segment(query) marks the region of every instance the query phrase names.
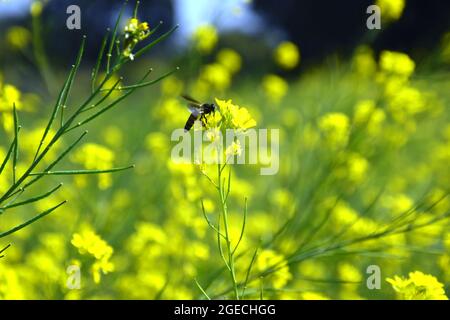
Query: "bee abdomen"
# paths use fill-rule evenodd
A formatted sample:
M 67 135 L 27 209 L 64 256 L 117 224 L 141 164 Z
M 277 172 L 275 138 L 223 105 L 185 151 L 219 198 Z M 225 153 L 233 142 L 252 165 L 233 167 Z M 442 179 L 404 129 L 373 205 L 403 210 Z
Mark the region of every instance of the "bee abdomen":
M 185 125 L 184 129 L 185 131 L 189 131 L 194 124 L 194 123 L 197 119 L 199 117 L 197 117 L 192 114 L 191 114 L 188 119 Z

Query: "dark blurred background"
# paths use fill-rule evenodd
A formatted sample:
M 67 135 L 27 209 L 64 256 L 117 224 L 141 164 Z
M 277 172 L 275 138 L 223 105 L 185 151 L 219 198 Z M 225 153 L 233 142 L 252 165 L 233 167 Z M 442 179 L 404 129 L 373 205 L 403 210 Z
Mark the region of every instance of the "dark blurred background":
M 374 1 L 365 0 L 346 2 L 339 1 L 287 0 L 256 0 L 252 1 L 238 0 L 172 0 L 142 0 L 140 7 L 139 16 L 148 21 L 152 27 L 162 20 L 166 29 L 179 22 L 181 26 L 177 36 L 157 49 L 175 51 L 184 44 L 195 27 L 206 22 L 216 24 L 222 33 L 221 40 L 224 44 L 233 46 L 245 55 L 245 51 L 252 50 L 258 51 L 271 46 L 282 40 L 288 39 L 299 45 L 302 55 L 302 67 L 318 62 L 330 54 L 338 53 L 344 56 L 350 54 L 357 44 L 368 43 L 377 51 L 384 49 L 403 51 L 417 58 L 427 53 L 438 45 L 443 33 L 450 30 L 450 1 L 436 0 L 406 0 L 406 6 L 400 19 L 389 24 L 383 22 L 381 32 L 366 29 L 367 8 Z M 66 52 L 76 52 L 81 34 L 89 34 L 87 56 L 94 59 L 106 26 L 112 26 L 117 12 L 122 4 L 122 0 L 52 0 L 46 5 L 42 16 L 47 51 L 51 53 L 53 62 L 66 61 Z M 30 0 L 5 0 L 0 5 L 0 29 L 3 33 L 9 26 L 16 25 L 30 26 L 29 8 Z M 82 10 L 82 29 L 78 31 L 70 31 L 64 26 L 67 18 L 66 9 L 71 4 L 77 4 Z M 126 14 L 130 17 L 135 2 L 130 0 Z M 254 63 L 261 63 L 256 53 Z M 253 45 L 248 47 L 249 37 Z M 0 53 L 0 58 L 5 59 L 5 55 Z

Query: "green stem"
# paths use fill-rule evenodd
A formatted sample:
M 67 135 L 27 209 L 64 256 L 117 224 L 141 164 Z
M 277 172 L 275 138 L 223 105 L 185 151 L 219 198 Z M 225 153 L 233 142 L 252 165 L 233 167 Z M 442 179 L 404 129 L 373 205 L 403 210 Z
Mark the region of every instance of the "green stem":
M 234 257 L 234 253 L 231 245 L 231 241 L 229 235 L 228 220 L 228 216 L 227 205 L 224 193 L 223 186 L 221 182 L 221 178 L 222 172 L 220 162 L 218 165 L 218 188 L 220 199 L 221 205 L 224 224 L 225 237 L 226 245 L 226 249 L 228 257 L 228 264 L 231 278 L 233 283 L 234 293 L 236 300 L 239 300 L 239 296 L 238 289 L 235 272 Z

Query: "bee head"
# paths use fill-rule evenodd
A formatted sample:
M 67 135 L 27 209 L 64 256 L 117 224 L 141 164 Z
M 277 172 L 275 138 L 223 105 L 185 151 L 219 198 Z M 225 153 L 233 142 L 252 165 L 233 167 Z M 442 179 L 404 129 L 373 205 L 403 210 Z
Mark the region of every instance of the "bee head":
M 205 108 L 206 113 L 210 113 L 215 111 L 216 109 L 216 105 L 212 103 L 210 105 L 209 103 L 205 103 L 204 105 L 203 103 L 204 110 Z

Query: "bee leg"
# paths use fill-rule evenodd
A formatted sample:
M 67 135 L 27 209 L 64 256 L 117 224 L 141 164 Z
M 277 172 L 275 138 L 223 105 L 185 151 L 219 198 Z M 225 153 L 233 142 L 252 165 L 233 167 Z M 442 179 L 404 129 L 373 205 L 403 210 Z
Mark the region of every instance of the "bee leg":
M 206 128 L 207 120 L 207 119 L 203 113 L 200 118 L 202 125 L 202 126 Z

